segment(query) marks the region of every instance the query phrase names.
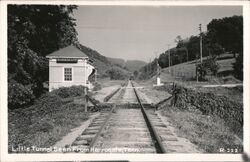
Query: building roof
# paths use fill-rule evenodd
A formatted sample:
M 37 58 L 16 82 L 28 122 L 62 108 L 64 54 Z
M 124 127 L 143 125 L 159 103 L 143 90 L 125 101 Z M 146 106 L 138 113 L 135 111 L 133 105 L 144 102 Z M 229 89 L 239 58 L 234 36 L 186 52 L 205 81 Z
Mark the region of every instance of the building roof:
M 69 58 L 67 57 L 80 58 L 88 58 L 88 56 L 76 47 L 72 45 L 68 46 L 64 48 L 58 50 L 46 56 L 46 57 L 50 58 L 51 57 L 65 57 Z

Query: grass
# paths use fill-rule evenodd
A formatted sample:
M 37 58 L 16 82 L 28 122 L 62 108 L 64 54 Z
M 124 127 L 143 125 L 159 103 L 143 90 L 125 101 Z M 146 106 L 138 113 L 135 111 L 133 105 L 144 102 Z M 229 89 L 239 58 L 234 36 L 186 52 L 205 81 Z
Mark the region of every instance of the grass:
M 183 137 L 188 139 L 195 144 L 206 153 L 219 153 L 220 148 L 235 148 L 242 149 L 242 144 L 234 134 L 230 130 L 226 125 L 225 121 L 216 116 L 203 115 L 199 110 L 195 109 L 192 111 L 187 111 L 179 110 L 178 108 L 172 107 L 167 106 L 162 112 L 163 115 L 167 117 L 171 124 L 176 128 L 176 132 L 178 136 Z
M 169 68 L 163 68 L 161 71 L 161 75 L 160 77 L 162 82 L 175 82 L 186 86 L 190 86 L 208 84 L 217 84 L 238 83 L 242 83 L 242 81 L 240 81 L 234 78 L 233 73 L 233 64 L 235 61 L 235 59 L 232 54 L 224 54 L 219 57 L 218 61 L 217 61 L 220 66 L 220 68 L 218 71 L 218 75 L 217 77 L 213 76 L 212 77 L 208 77 L 208 81 L 205 82 L 201 82 L 197 83 L 196 80 L 196 71 L 195 73 L 196 65 L 195 60 L 175 65 L 170 67 L 171 73 L 169 73 Z M 156 84 L 156 76 L 153 76 L 148 82 L 151 84 Z M 206 60 L 206 57 L 202 58 Z
M 39 147 L 48 147 L 52 146 L 65 135 L 69 133 L 71 129 L 78 126 L 84 121 L 88 119 L 89 113 L 84 113 L 84 103 L 74 102 L 75 98 L 81 98 L 81 91 L 84 88 L 78 87 L 64 88 L 46 94 L 40 98 L 31 106 L 26 108 L 13 110 L 9 110 L 8 115 L 8 132 L 9 136 L 8 147 L 10 153 L 12 146 L 17 147 L 18 145 L 28 147 L 34 146 Z M 69 92 L 75 95 L 69 96 L 65 95 Z

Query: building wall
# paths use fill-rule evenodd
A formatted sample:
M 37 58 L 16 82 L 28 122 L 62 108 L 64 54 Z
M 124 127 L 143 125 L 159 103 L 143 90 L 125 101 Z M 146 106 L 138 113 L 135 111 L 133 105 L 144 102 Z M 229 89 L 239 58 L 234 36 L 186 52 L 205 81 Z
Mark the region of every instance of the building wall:
M 56 59 L 50 59 L 49 62 L 49 91 L 56 89 L 60 87 L 68 87 L 74 85 L 79 85 L 88 86 L 87 83 L 88 77 L 94 67 L 88 64 L 87 65 L 87 61 L 82 59 L 78 60 L 78 63 L 58 63 L 57 64 Z M 72 81 L 65 81 L 64 78 L 64 68 L 72 68 Z

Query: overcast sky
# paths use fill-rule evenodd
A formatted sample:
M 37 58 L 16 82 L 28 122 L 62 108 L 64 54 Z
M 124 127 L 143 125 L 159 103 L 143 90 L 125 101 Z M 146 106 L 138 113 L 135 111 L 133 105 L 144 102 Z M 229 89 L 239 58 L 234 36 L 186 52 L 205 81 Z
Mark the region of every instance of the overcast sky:
M 74 12 L 74 16 L 76 19 L 78 36 L 80 43 L 93 49 L 98 51 L 101 54 L 105 56 L 117 58 L 122 58 L 126 60 L 136 59 L 137 60 L 142 60 L 146 62 L 168 49 L 167 44 L 171 47 L 175 47 L 175 38 L 179 35 L 183 38 L 198 34 L 198 25 L 202 23 L 202 30 L 207 31 L 206 26 L 212 19 L 217 18 L 227 17 L 235 15 L 242 15 L 242 7 L 234 6 L 213 6 L 208 7 L 194 6 L 174 6 L 170 7 L 166 6 L 156 6 L 152 7 L 148 6 L 79 6 L 78 10 Z

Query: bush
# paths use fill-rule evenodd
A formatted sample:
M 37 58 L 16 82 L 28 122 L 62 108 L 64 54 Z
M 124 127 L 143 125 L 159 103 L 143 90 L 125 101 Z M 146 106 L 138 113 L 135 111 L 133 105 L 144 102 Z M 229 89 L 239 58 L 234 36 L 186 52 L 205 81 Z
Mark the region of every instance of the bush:
M 112 67 L 112 68 L 106 71 L 106 72 L 109 76 L 111 80 L 123 80 L 127 78 L 128 78 L 128 76 L 125 72 L 118 68 Z
M 62 87 L 58 89 L 52 91 L 52 93 L 57 95 L 61 97 L 62 98 L 73 97 L 80 96 L 84 94 L 84 89 L 87 87 L 81 86 L 73 86 L 69 87 Z
M 8 106 L 10 109 L 14 109 L 22 107 L 31 103 L 32 103 L 35 97 L 34 98 L 33 91 L 32 92 L 31 87 L 22 85 L 23 84 L 18 83 L 13 80 L 10 80 L 8 84 Z
M 217 73 L 220 67 L 218 63 L 217 64 L 217 60 L 216 57 L 209 57 L 208 59 L 203 61 L 202 63 L 197 65 L 196 68 L 197 68 L 198 76 L 200 80 L 204 80 L 206 75 L 210 73 L 209 72 L 210 70 L 212 75 L 217 75 Z
M 181 87 L 177 87 L 177 93 L 176 104 L 174 105 L 180 109 L 190 109 L 190 107 L 198 109 L 205 115 L 213 115 L 218 116 L 223 119 L 233 132 L 242 137 L 243 131 L 243 104 L 234 100 L 233 100 L 228 97 L 220 95 L 217 95 L 211 92 L 204 92 L 187 88 Z
M 81 95 L 84 90 L 84 86 L 75 86 L 73 87 L 63 88 L 52 91 L 42 95 L 40 98 L 35 101 L 33 105 L 26 108 L 21 109 L 9 110 L 8 115 L 8 129 L 9 139 L 8 144 L 9 150 L 11 153 L 11 146 L 15 147 L 19 145 L 28 146 L 26 147 L 32 146 L 49 147 L 51 146 L 62 137 L 70 132 L 72 128 L 73 128 L 81 124 L 81 122 L 87 119 L 89 114 L 84 112 L 84 107 L 78 104 L 74 104 L 73 96 Z M 69 95 L 70 93 L 70 97 L 66 98 L 64 97 Z

